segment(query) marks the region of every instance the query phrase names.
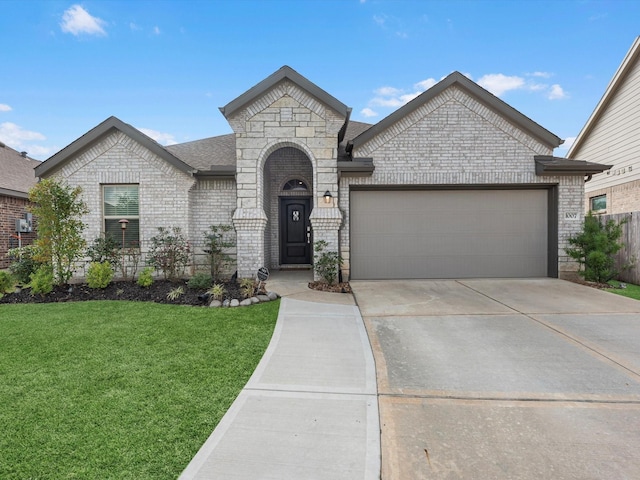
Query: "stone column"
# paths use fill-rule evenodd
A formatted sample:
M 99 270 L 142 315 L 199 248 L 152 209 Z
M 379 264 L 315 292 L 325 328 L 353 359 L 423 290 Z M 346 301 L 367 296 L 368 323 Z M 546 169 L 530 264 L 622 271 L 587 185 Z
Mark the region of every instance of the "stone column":
M 267 218 L 262 208 L 236 208 L 232 219 L 236 232 L 237 264 L 238 278 L 253 278 L 259 268 L 265 265 L 264 238 L 264 234 L 267 222 Z
M 339 253 L 339 237 L 338 233 L 343 219 L 341 210 L 336 207 L 322 207 L 316 206 L 310 215 L 310 219 L 313 230 L 313 235 L 314 243 L 323 239 L 328 245 L 324 251 L 334 251 Z M 321 279 L 314 271 L 314 280 L 321 280 Z M 314 253 L 315 256 L 315 248 Z

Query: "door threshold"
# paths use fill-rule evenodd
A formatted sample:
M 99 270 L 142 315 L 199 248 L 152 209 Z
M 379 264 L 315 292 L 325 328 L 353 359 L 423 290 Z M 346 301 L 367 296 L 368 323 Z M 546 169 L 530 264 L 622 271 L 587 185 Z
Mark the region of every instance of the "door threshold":
M 292 270 L 308 270 L 312 269 L 312 265 L 310 264 L 283 264 L 285 265 L 281 265 L 277 268 L 281 271 Z

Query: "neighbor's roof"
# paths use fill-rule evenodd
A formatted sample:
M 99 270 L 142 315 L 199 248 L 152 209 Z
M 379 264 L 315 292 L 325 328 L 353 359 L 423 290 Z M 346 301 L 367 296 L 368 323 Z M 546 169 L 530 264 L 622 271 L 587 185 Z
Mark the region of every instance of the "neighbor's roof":
M 2 173 L 0 176 L 0 195 L 11 196 L 21 198 L 28 198 L 28 191 L 38 182 L 33 169 L 42 163 L 41 162 L 30 158 L 11 148 L 0 142 L 0 170 Z
M 115 130 L 121 131 L 159 156 L 178 169 L 187 173 L 191 172 L 192 168 L 165 148 L 143 133 L 130 125 L 126 124 L 116 117 L 112 116 L 39 165 L 35 170 L 35 174 L 39 177 L 45 176 L 64 164 L 68 159 L 92 147 L 94 143 L 100 140 Z
M 623 83 L 628 74 L 633 68 L 640 57 L 640 35 L 635 40 L 609 84 L 602 97 L 571 147 L 567 153 L 567 157 L 572 158 L 589 135 Z
M 321 102 L 330 107 L 347 119 L 350 115 L 351 109 L 334 97 L 301 75 L 290 67 L 285 65 L 275 72 L 223 107 L 219 107 L 222 114 L 227 118 L 247 104 L 262 96 L 266 92 L 285 79 L 289 80 L 313 96 Z
M 429 101 L 434 98 L 453 85 L 460 87 L 479 101 L 518 127 L 522 129 L 553 149 L 563 143 L 561 139 L 486 90 L 459 72 L 454 72 L 388 116 L 353 140 L 354 149 L 362 145 Z

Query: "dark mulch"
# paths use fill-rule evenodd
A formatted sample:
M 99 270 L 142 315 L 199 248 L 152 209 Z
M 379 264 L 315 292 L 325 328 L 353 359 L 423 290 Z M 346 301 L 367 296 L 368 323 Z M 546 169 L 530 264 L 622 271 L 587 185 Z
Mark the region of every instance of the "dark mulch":
M 187 287 L 186 281 L 174 283 L 162 280 L 157 280 L 149 287 L 144 288 L 134 283 L 121 281 L 112 283 L 104 289 L 91 289 L 85 284 L 58 286 L 54 287 L 53 291 L 46 295 L 32 295 L 30 289 L 25 289 L 17 292 L 6 294 L 0 298 L 0 303 L 16 304 L 25 303 L 42 303 L 99 300 L 116 300 L 143 301 L 170 304 L 200 306 L 207 306 L 209 303 L 208 299 L 200 299 L 207 290 L 192 290 Z M 234 282 L 224 283 L 227 293 L 225 298 L 231 299 L 236 298 L 241 300 L 245 297 L 241 295 L 238 285 Z M 185 292 L 173 301 L 166 297 L 169 292 L 181 286 Z
M 328 283 L 320 281 L 309 282 L 308 287 L 311 289 L 328 292 L 339 293 L 352 293 L 351 287 L 348 282 L 343 282 L 330 285 Z

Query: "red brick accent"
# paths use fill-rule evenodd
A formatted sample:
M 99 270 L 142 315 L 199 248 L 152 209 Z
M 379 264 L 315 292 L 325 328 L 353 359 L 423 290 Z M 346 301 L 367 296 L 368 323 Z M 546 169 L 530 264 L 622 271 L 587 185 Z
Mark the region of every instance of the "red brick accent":
M 27 199 L 18 198 L 7 196 L 0 196 L 0 269 L 8 268 L 9 264 L 9 260 L 6 256 L 8 249 L 18 246 L 18 239 L 16 238 L 15 225 L 16 219 L 24 218 L 24 214 L 28 212 L 27 206 L 29 203 Z M 23 246 L 31 244 L 36 237 L 35 228 L 33 232 L 21 234 Z

